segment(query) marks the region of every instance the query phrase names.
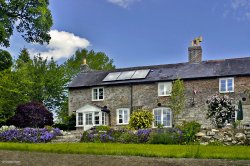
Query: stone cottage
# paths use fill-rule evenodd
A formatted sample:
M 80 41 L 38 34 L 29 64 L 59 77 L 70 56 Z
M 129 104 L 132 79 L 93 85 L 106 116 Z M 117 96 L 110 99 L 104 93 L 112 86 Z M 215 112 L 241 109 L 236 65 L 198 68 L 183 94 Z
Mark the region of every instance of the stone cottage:
M 153 112 L 155 120 L 152 127 L 162 123 L 164 127 L 173 127 L 172 110 L 168 107 L 172 86 L 172 81 L 178 78 L 183 79 L 185 86 L 185 110 L 180 114 L 175 122 L 179 123 L 183 121 L 190 121 L 194 120 L 202 124 L 202 126 L 207 127 L 211 125 L 210 121 L 206 117 L 206 112 L 207 108 L 206 101 L 208 97 L 218 93 L 227 94 L 237 101 L 243 100 L 244 117 L 243 121 L 250 122 L 250 104 L 249 99 L 245 93 L 246 90 L 250 90 L 250 57 L 230 59 L 202 61 L 202 49 L 199 39 L 195 39 L 188 49 L 188 57 L 189 61 L 185 63 L 169 64 L 150 66 L 146 66 L 116 69 L 112 71 L 94 71 L 89 69 L 85 59 L 82 65 L 82 70 L 77 76 L 69 85 L 69 114 L 76 113 L 76 125 L 77 129 L 82 129 L 86 130 L 94 126 L 103 125 L 119 126 L 128 124 L 132 111 L 140 108 L 144 108 Z

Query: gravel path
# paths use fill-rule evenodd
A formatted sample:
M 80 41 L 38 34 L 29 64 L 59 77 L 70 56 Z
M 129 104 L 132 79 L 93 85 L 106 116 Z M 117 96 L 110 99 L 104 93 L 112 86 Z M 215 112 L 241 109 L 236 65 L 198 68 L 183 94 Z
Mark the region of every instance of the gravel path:
M 235 160 L 213 159 L 188 159 L 162 158 L 148 157 L 144 157 L 130 156 L 132 157 L 124 156 L 118 156 L 92 155 L 70 154 L 41 153 L 37 152 L 26 152 L 14 151 L 0 150 L 0 165 L 7 166 L 16 165 L 33 166 L 141 166 L 175 166 L 208 166 L 250 166 L 250 160 Z

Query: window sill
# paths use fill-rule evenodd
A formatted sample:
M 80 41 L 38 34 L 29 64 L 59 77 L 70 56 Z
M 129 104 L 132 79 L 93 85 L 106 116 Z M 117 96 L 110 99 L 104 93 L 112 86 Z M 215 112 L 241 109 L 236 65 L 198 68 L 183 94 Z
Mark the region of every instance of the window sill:
M 120 126 L 123 125 L 128 125 L 130 123 L 121 123 L 119 124 L 115 124 Z
M 168 97 L 172 95 L 170 95 L 158 95 L 158 97 Z
M 74 127 L 84 127 L 84 125 L 77 125 Z
M 98 100 L 93 100 L 92 98 L 92 101 L 104 101 L 104 99 Z
M 164 126 L 161 128 L 174 128 L 171 126 Z M 152 128 L 157 129 L 158 127 L 153 126 Z M 160 127 L 159 129 L 161 129 Z
M 228 93 L 234 93 L 234 91 L 220 91 L 219 93 L 223 94 Z

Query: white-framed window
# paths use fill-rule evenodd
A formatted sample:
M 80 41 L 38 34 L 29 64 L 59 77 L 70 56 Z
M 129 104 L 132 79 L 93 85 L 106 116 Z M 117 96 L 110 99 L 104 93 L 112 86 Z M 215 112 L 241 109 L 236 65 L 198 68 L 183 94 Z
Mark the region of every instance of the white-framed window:
M 158 83 L 158 96 L 170 96 L 171 95 L 172 87 L 172 82 L 160 82 L 162 83 Z
M 107 120 L 108 116 L 106 116 L 106 113 L 102 112 L 102 125 L 107 125 Z
M 158 108 L 153 109 L 154 118 L 154 122 L 153 126 L 156 127 L 159 125 L 165 127 L 172 127 L 172 112 L 170 108 L 162 107 Z
M 92 117 L 93 113 L 91 112 L 89 113 L 85 113 L 85 125 L 93 125 L 93 121 Z
M 101 108 L 95 106 L 93 105 L 87 104 L 77 110 L 76 111 L 76 127 L 83 127 L 85 131 L 86 130 L 87 130 L 94 126 L 107 125 L 109 124 L 109 117 L 108 113 L 101 111 Z
M 103 87 L 99 87 L 97 88 L 92 88 L 92 101 L 99 101 L 104 100 L 104 88 Z
M 77 121 L 77 126 L 82 126 L 83 124 L 83 113 L 77 113 L 77 118 L 78 116 Z
M 117 124 L 128 124 L 129 122 L 130 114 L 130 110 L 127 108 L 121 108 L 117 109 Z
M 234 78 L 232 77 L 228 78 L 220 78 L 219 81 L 219 89 L 220 93 L 225 93 L 234 92 Z
M 99 125 L 100 123 L 100 117 L 99 112 L 94 112 L 94 123 L 95 125 Z

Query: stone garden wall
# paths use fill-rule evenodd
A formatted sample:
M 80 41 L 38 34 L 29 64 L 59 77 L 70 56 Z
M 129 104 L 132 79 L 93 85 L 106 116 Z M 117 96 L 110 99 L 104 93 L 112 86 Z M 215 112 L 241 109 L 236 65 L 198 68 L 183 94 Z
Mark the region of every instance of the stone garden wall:
M 231 126 L 220 129 L 204 129 L 200 131 L 200 132 L 196 134 L 197 139 L 199 140 L 201 145 L 215 144 L 220 143 L 226 145 L 250 145 L 250 128 L 240 129 L 233 129 Z

